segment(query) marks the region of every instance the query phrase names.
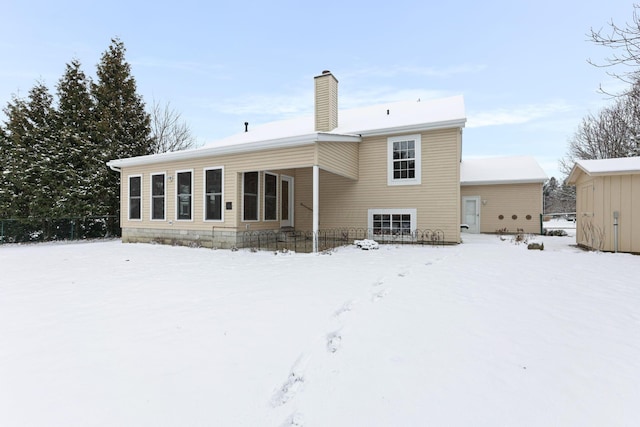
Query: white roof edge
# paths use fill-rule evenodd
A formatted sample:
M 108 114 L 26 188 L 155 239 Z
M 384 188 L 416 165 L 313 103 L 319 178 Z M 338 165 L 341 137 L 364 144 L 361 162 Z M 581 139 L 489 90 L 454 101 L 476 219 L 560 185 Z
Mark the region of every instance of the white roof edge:
M 477 181 L 461 181 L 460 184 L 462 186 L 469 186 L 492 185 L 497 185 L 520 184 L 542 183 L 547 182 L 548 178 L 544 178 L 539 178 L 532 179 L 512 180 L 499 180 Z
M 349 135 L 335 134 L 323 132 L 318 132 L 310 134 L 271 140 L 259 141 L 233 145 L 223 146 L 218 146 L 189 150 L 164 153 L 113 160 L 107 162 L 107 166 L 112 167 L 118 167 L 137 166 L 162 162 L 166 162 L 182 160 L 188 160 L 207 156 L 233 154 L 272 149 L 285 148 L 315 144 L 317 142 L 360 142 L 361 138 L 357 135 Z
M 459 127 L 461 128 L 465 126 L 466 118 L 460 118 L 462 119 L 457 119 L 445 121 L 429 123 L 416 124 L 386 128 L 362 131 L 357 133 L 362 136 L 374 136 L 395 133 L 415 132 L 419 131 Z

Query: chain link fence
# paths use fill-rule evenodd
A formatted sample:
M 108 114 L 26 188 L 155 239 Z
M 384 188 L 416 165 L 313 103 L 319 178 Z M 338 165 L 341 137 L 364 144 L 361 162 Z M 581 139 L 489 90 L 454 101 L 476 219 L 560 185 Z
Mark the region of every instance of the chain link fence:
M 22 218 L 0 219 L 0 244 L 11 243 L 38 242 L 66 240 L 79 240 L 97 238 L 115 237 L 120 235 L 120 227 L 116 215 L 106 215 L 104 216 L 93 216 L 69 218 Z

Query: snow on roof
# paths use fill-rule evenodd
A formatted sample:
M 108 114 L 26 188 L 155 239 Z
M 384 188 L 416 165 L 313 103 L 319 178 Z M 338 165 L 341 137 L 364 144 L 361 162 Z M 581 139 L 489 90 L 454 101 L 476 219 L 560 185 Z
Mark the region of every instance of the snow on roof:
M 576 162 L 583 170 L 589 174 L 600 174 L 611 173 L 615 174 L 626 173 L 640 172 L 640 157 L 627 157 L 625 158 L 604 159 L 594 160 L 579 160 Z
M 577 160 L 570 173 L 567 179 L 568 184 L 575 184 L 580 173 L 583 172 L 590 176 L 607 175 L 616 175 L 640 173 L 640 157 L 626 157 L 624 158 L 603 159 L 585 160 Z
M 481 158 L 464 160 L 461 162 L 460 181 L 461 185 L 505 184 L 518 183 L 540 183 L 545 181 L 549 178 L 534 158 L 530 156 L 513 156 L 511 157 Z
M 195 158 L 206 156 L 254 151 L 271 148 L 280 148 L 313 143 L 317 141 L 359 141 L 362 136 L 409 132 L 450 127 L 463 127 L 466 121 L 463 96 L 455 96 L 450 98 L 398 102 L 340 111 L 338 119 L 339 127 L 329 132 L 316 132 L 313 115 L 254 126 L 249 123 L 247 132 L 241 132 L 232 136 L 206 144 L 202 147 L 196 149 L 125 159 L 112 160 L 106 164 L 112 167 L 119 167 Z
M 338 127 L 330 132 L 322 132 L 326 134 L 363 136 L 430 128 L 444 127 L 453 125 L 463 127 L 466 120 L 462 95 L 447 98 L 426 100 L 396 102 L 340 111 L 338 117 Z M 252 143 L 313 135 L 315 124 L 313 115 L 273 122 L 253 127 L 249 122 L 248 132 L 242 132 L 223 139 L 206 144 L 205 147 L 220 147 L 248 143 Z

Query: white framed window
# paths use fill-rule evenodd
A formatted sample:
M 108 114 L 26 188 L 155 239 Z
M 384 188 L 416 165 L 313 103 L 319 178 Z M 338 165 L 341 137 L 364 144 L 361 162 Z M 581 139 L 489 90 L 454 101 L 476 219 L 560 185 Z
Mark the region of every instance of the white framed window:
M 163 172 L 159 173 L 152 173 L 150 181 L 150 195 L 151 205 L 150 209 L 151 213 L 151 220 L 156 221 L 162 221 L 166 219 L 166 173 Z
M 142 220 L 142 175 L 132 175 L 128 177 L 128 209 L 128 220 Z
M 388 185 L 416 185 L 421 184 L 421 134 L 389 137 L 387 151 L 388 162 L 387 167 Z
M 189 221 L 193 220 L 193 170 L 185 170 L 183 171 L 176 171 L 176 220 L 180 220 Z
M 259 193 L 260 195 L 259 186 L 259 172 L 243 172 L 243 221 L 247 222 L 259 220 Z
M 278 195 L 278 175 L 266 172 L 264 174 L 264 190 L 263 199 L 264 207 L 263 211 L 264 217 L 264 221 L 277 221 Z
M 224 210 L 223 206 L 224 196 L 224 167 L 213 167 L 204 169 L 204 221 L 223 221 L 223 214 Z
M 405 209 L 368 209 L 368 228 L 373 239 L 389 239 L 400 236 L 409 236 L 416 231 L 417 225 L 417 209 L 413 208 Z

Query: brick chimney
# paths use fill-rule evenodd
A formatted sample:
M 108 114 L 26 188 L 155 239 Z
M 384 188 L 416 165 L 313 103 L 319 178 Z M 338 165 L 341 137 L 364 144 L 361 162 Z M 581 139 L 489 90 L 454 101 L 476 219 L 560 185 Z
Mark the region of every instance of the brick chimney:
M 315 131 L 320 132 L 328 132 L 338 127 L 338 80 L 326 69 L 322 74 L 314 78 L 315 86 Z

